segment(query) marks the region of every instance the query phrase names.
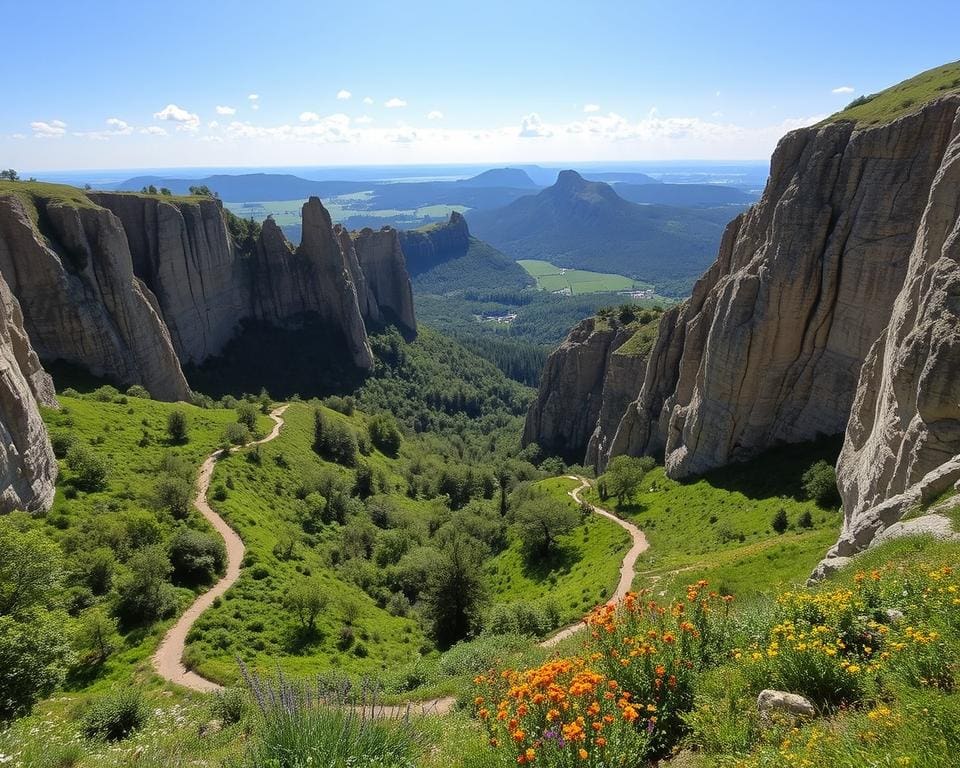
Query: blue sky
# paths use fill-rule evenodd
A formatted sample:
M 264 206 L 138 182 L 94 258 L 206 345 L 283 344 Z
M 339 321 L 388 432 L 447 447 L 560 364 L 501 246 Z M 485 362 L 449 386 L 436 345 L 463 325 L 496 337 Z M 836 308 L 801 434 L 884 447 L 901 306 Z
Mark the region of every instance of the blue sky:
M 317 2 L 192 0 L 23 3 L 1 0 L 4 25 L 3 109 L 0 113 L 0 166 L 31 170 L 87 168 L 370 164 L 383 163 L 709 159 L 764 159 L 785 130 L 812 122 L 844 106 L 850 99 L 960 57 L 960 2 L 943 2 L 665 2 L 485 0 L 481 2 Z

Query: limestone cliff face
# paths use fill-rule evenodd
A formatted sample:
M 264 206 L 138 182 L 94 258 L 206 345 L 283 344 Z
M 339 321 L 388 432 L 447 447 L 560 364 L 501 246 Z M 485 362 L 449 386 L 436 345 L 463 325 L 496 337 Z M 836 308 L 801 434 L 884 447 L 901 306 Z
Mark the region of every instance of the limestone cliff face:
M 354 234 L 353 240 L 361 271 L 366 280 L 366 285 L 372 295 L 371 305 L 380 310 L 386 310 L 394 321 L 407 333 L 416 333 L 416 322 L 411 281 L 407 270 L 405 257 L 398 232 L 390 227 L 384 227 L 377 231 L 366 228 Z
M 663 455 L 668 474 L 674 477 L 700 473 L 752 455 L 779 442 L 798 442 L 844 431 L 857 392 L 861 366 L 886 326 L 907 273 L 910 255 L 928 200 L 953 135 L 960 97 L 946 97 L 890 124 L 862 130 L 843 122 L 793 132 L 781 141 L 772 159 L 771 176 L 760 202 L 728 226 L 716 262 L 697 284 L 688 302 L 664 314 L 637 401 L 627 409 L 605 457 L 619 453 Z
M 282 326 L 288 325 L 299 317 L 314 313 L 337 328 L 343 333 L 356 365 L 364 369 L 372 368 L 373 360 L 351 267 L 350 252 L 343 249 L 338 235 L 334 230 L 329 214 L 316 197 L 311 197 L 303 208 L 303 234 L 300 246 L 294 251 L 276 224 L 270 218 L 264 223 L 253 266 L 254 278 L 254 307 L 257 318 Z M 360 294 L 367 296 L 365 289 Z
M 637 332 L 634 325 L 625 325 L 612 316 L 587 318 L 572 329 L 564 341 L 548 358 L 537 397 L 528 410 L 522 439 L 524 445 L 536 443 L 547 452 L 563 456 L 567 461 L 590 463 L 594 462 L 607 432 L 615 427 L 628 403 L 636 397 L 639 375 L 645 364 L 644 356 L 620 354 L 616 351 Z
M 88 196 L 98 204 L 112 211 L 121 221 L 128 240 L 135 273 L 150 289 L 156 297 L 178 356 L 182 362 L 198 363 L 219 352 L 233 336 L 239 319 L 249 315 L 251 286 L 248 267 L 236 254 L 227 232 L 220 201 L 206 198 L 197 202 L 169 201 L 147 196 L 117 193 L 92 193 Z
M 950 130 L 950 141 L 928 195 L 910 255 L 906 278 L 895 300 L 888 325 L 872 347 L 863 366 L 838 465 L 838 478 L 845 511 L 844 532 L 827 560 L 846 557 L 864 548 L 878 533 L 897 521 L 913 504 L 929 502 L 960 479 L 960 111 Z
M 35 214 L 17 194 L 0 197 L 0 271 L 22 307 L 27 332 L 37 354 L 45 361 L 65 360 L 124 385 L 142 384 L 157 398 L 172 400 L 188 399 L 190 393 L 154 296 L 135 275 L 126 236 L 120 220 L 109 211 L 95 206 L 77 206 L 54 200 L 34 199 Z
M 25 330 L 20 306 L 4 280 L 0 276 L 0 514 L 16 509 L 31 511 L 46 511 L 53 501 L 57 466 L 44 425 L 37 408 L 38 404 L 53 407 L 57 406 L 52 382 L 42 368 Z

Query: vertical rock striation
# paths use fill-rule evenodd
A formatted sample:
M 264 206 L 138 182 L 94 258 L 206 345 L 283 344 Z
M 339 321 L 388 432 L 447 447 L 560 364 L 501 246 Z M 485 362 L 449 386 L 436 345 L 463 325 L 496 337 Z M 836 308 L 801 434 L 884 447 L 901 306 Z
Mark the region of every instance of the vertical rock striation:
M 906 275 L 909 256 L 928 196 L 950 140 L 960 97 L 946 97 L 887 125 L 860 130 L 844 122 L 795 131 L 782 140 L 773 157 L 770 180 L 760 202 L 728 226 L 716 262 L 697 284 L 689 301 L 665 314 L 638 399 L 627 411 L 611 443 L 611 453 L 663 453 L 667 471 L 673 478 L 699 473 L 748 457 L 779 442 L 797 442 L 843 432 L 857 391 L 861 365 L 886 325 Z
M 126 236 L 120 220 L 107 210 L 92 205 L 80 206 L 57 200 L 32 199 L 33 209 L 19 195 L 0 196 L 0 271 L 20 302 L 31 343 L 42 360 L 70 362 L 125 386 L 141 384 L 159 399 L 186 400 L 190 394 L 156 298 L 135 275 Z
M 45 511 L 53 503 L 57 466 L 39 410 L 37 405 L 56 406 L 52 382 L 42 368 L 28 338 L 19 304 L 4 280 L 0 276 L 0 444 L 0 514 L 16 509 L 30 511 Z
M 416 322 L 411 281 L 407 270 L 405 256 L 398 232 L 389 226 L 376 231 L 366 227 L 352 237 L 360 268 L 372 297 L 370 303 L 372 307 L 386 313 L 408 334 L 416 334 Z

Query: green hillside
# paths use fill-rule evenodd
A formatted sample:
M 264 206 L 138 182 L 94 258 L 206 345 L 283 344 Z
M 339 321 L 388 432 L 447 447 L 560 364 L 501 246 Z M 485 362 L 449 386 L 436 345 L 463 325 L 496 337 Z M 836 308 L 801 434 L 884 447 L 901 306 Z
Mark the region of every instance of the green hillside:
M 943 66 L 931 69 L 875 94 L 865 95 L 856 99 L 843 110 L 831 116 L 826 122 L 833 122 L 845 120 L 853 121 L 860 125 L 874 125 L 886 123 L 911 112 L 924 104 L 947 94 L 960 93 L 960 60 Z

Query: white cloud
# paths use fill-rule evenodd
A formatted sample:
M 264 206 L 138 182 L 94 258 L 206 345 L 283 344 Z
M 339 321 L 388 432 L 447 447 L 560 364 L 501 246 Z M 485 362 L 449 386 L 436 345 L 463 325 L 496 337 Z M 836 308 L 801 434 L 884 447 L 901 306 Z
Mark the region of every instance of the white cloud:
M 832 89 L 832 94 L 850 94 L 854 92 L 854 88 L 851 86 L 840 86 Z
M 236 114 L 236 108 L 228 106 L 217 105 L 215 108 L 217 114 L 227 116 Z
M 260 107 L 258 100 L 260 99 L 260 95 L 256 93 L 250 93 L 247 98 L 250 102 L 250 106 L 253 111 L 258 111 Z
M 14 139 L 23 139 L 27 137 L 23 134 L 19 133 L 14 133 L 9 136 Z
M 384 106 L 387 108 L 399 108 L 406 107 L 408 103 L 404 100 L 396 97 L 394 97 L 385 102 Z
M 150 126 L 139 129 L 139 133 L 146 135 L 161 136 L 167 135 L 167 131 L 163 128 L 158 126 Z
M 127 135 L 133 132 L 133 129 L 127 122 L 115 117 L 111 117 L 106 120 L 106 123 L 110 128 L 112 132 L 118 135 Z
M 374 102 L 373 98 L 372 98 L 368 96 L 363 99 L 363 103 L 366 105 L 372 105 Z
M 596 104 L 591 104 L 584 105 L 583 110 L 584 113 L 595 113 L 600 111 L 600 106 Z
M 299 114 L 299 120 L 302 122 L 315 122 L 321 120 L 320 115 L 315 112 L 306 111 Z
M 259 94 L 255 93 L 250 93 L 247 98 L 251 101 L 255 101 L 259 100 L 260 96 Z
M 177 130 L 186 131 L 195 131 L 198 129 L 200 120 L 198 115 L 171 103 L 162 110 L 153 114 L 155 119 L 166 121 L 171 121 L 177 123 Z
M 522 118 L 518 136 L 525 138 L 535 138 L 548 137 L 553 134 L 544 125 L 541 119 L 537 113 L 532 113 Z
M 711 113 L 711 117 L 715 119 L 719 119 L 722 118 L 724 113 L 720 111 L 715 111 Z
M 67 124 L 59 120 L 52 120 L 48 122 L 44 121 L 34 121 L 29 124 L 36 137 L 41 138 L 61 138 L 66 132 Z
M 362 115 L 364 116 L 359 117 L 354 120 L 355 123 L 363 125 L 369 124 L 373 122 L 373 118 L 367 115 Z
M 215 120 L 208 122 L 207 127 L 210 129 L 215 129 L 219 128 L 219 122 Z
M 426 116 L 428 120 L 436 120 L 443 119 L 444 116 L 442 112 L 438 110 L 432 110 Z
M 349 100 L 353 94 L 349 90 L 341 89 L 336 95 L 337 100 Z

